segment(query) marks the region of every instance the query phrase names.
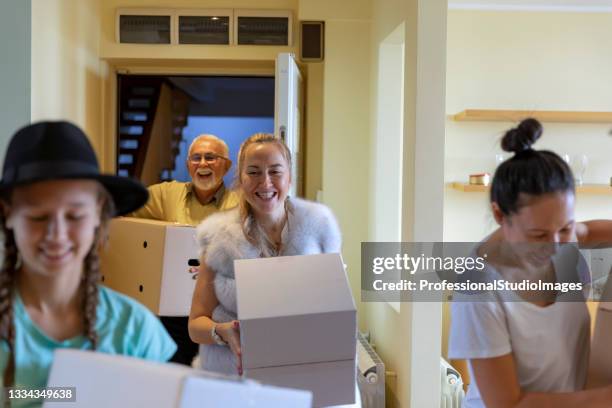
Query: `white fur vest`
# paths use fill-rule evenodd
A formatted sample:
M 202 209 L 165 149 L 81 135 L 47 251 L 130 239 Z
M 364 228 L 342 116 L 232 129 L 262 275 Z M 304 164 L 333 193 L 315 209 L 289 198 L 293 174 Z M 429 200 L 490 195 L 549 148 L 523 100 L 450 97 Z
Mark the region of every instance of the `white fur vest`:
M 225 322 L 236 319 L 236 291 L 233 261 L 239 259 L 251 259 L 261 257 L 260 251 L 247 240 L 242 230 L 238 207 L 234 209 L 217 213 L 205 219 L 197 228 L 197 237 L 201 250 L 200 258 L 215 272 L 214 288 L 220 304 L 213 310 L 212 321 Z M 321 204 L 291 197 L 287 206 L 287 221 L 282 233 L 282 247 L 280 255 L 285 256 L 341 252 L 341 238 L 337 221 L 329 209 Z M 203 368 L 214 371 L 236 374 L 231 353 L 228 348 L 214 345 L 207 345 L 200 349 Z

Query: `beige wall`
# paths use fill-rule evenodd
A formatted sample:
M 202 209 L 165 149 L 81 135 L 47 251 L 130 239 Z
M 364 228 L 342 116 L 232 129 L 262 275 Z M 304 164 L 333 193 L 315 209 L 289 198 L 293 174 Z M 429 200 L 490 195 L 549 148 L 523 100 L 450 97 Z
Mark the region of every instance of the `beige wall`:
M 336 1 L 331 8 L 329 2 L 309 1 L 300 3 L 300 19 L 325 19 L 326 54 L 323 79 L 323 201 L 332 208 L 338 217 L 343 234 L 343 256 L 347 265 L 353 291 L 356 299 L 360 299 L 360 242 L 372 239 L 373 215 L 371 193 L 374 179 L 372 147 L 376 141 L 373 136 L 375 131 L 374 120 L 377 57 L 375 53 L 379 42 L 407 17 L 408 7 L 400 2 L 345 2 Z M 386 303 L 360 303 L 359 308 L 360 329 L 370 331 L 378 352 L 384 360 L 388 371 L 397 373 L 398 377 L 388 377 L 387 401 L 389 406 L 409 406 L 410 337 L 409 318 L 411 305 L 402 305 L 402 317 Z
M 323 105 L 323 201 L 331 207 L 338 218 L 343 235 L 343 256 L 349 268 L 349 277 L 353 292 L 357 297 L 360 292 L 360 243 L 367 240 L 368 235 L 369 181 L 369 88 L 368 84 L 369 74 L 369 64 L 354 64 L 353 61 L 369 61 L 369 49 L 363 44 L 369 44 L 369 21 L 344 21 L 326 20 L 326 56 L 324 76 Z M 361 319 L 362 327 L 365 322 Z
M 444 118 L 446 1 L 429 0 L 423 1 L 388 1 L 373 3 L 373 30 L 371 46 L 372 85 L 376 83 L 379 46 L 399 24 L 405 23 L 404 98 L 403 122 L 402 241 L 438 241 L 442 239 L 444 135 Z M 388 396 L 401 407 L 437 406 L 439 402 L 439 369 L 441 318 L 441 305 L 434 303 L 402 303 L 398 313 L 387 304 L 375 303 L 366 307 L 367 320 L 386 362 L 397 374 L 396 391 Z M 377 137 L 375 125 L 379 118 L 373 116 L 371 126 L 374 146 Z M 376 106 L 376 85 L 372 94 L 371 105 Z M 376 214 L 372 208 L 370 222 L 376 222 Z
M 403 406 L 407 407 L 410 387 L 410 358 L 409 351 L 411 347 L 409 317 L 411 310 L 411 305 L 406 303 L 400 305 L 399 313 L 389 303 L 364 303 L 363 313 L 373 341 L 377 346 L 377 350 L 384 362 L 388 371 L 395 373 L 395 377 L 387 377 L 387 403 L 389 407 Z M 379 80 L 378 53 L 380 44 L 403 22 L 408 26 L 414 26 L 413 19 L 409 16 L 410 10 L 407 2 L 386 1 L 382 6 L 372 4 L 372 39 L 370 45 L 370 82 L 372 88 L 370 98 L 370 109 L 372 113 L 369 131 L 370 135 L 369 143 L 372 147 L 370 155 L 371 167 L 378 166 L 375 161 L 377 137 L 378 118 L 377 113 Z M 370 197 L 369 220 L 370 225 L 369 234 L 369 239 L 375 239 L 381 233 L 376 227 L 377 212 L 378 208 L 377 201 L 382 197 Z M 403 40 L 405 44 L 405 54 L 412 54 L 407 48 L 412 42 L 410 38 L 406 39 L 410 30 L 406 30 Z M 371 186 L 386 181 L 376 179 L 376 170 L 369 174 Z M 402 217 L 412 218 L 411 211 L 406 206 L 402 204 Z M 412 63 L 408 63 L 405 67 L 405 72 L 413 71 Z M 404 146 L 405 152 L 410 155 L 414 150 Z M 411 80 L 404 86 L 410 86 Z M 404 133 L 404 125 L 401 132 Z
M 612 104 L 612 82 L 609 68 L 612 64 L 612 42 L 606 40 L 612 36 L 612 14 L 597 14 L 583 13 L 450 11 L 448 22 L 448 83 L 447 113 L 452 114 L 468 108 L 499 109 L 609 111 Z M 494 154 L 501 153 L 498 140 L 511 123 L 456 122 L 449 120 L 447 124 L 446 155 L 446 181 L 467 180 L 468 173 L 494 170 Z M 612 147 L 612 139 L 609 134 L 612 124 L 578 124 L 544 123 L 544 136 L 534 147 L 551 149 L 559 153 L 586 153 L 591 160 L 585 175 L 586 182 L 607 184 L 612 174 L 612 161 L 608 158 Z M 495 227 L 488 206 L 488 196 L 483 193 L 464 193 L 446 189 L 444 237 L 449 241 L 478 241 Z M 612 196 L 579 195 L 577 199 L 577 219 L 612 217 Z
M 47 119 L 65 119 L 70 120 L 81 126 L 89 136 L 97 150 L 100 151 L 101 114 L 102 98 L 102 80 L 105 75 L 105 66 L 99 59 L 100 14 L 97 0 L 32 0 L 32 41 L 31 116 L 33 121 Z
M 314 200 L 317 198 L 317 193 L 322 190 L 322 172 L 323 130 L 323 83 L 324 63 L 309 63 L 303 65 L 302 69 L 305 73 L 306 86 L 305 89 L 305 127 L 304 129 L 306 137 L 304 143 L 305 164 L 304 181 L 304 194 L 307 199 Z
M 401 22 L 406 22 L 405 43 L 404 104 L 403 119 L 404 139 L 402 239 L 442 239 L 442 207 L 444 144 L 444 74 L 446 2 L 437 0 L 417 1 L 384 0 L 380 1 L 337 1 L 333 2 L 313 1 L 300 2 L 300 19 L 326 19 L 326 53 L 323 81 L 323 199 L 337 214 L 344 236 L 343 256 L 349 267 L 349 275 L 355 296 L 360 297 L 360 243 L 373 238 L 374 210 L 372 192 L 375 181 L 373 148 L 376 143 L 376 115 L 378 46 Z M 441 317 L 439 304 L 422 305 L 402 304 L 398 314 L 388 303 L 359 304 L 360 328 L 370 331 L 374 342 L 389 371 L 397 373 L 396 379 L 389 377 L 388 406 L 435 406 L 439 400 L 439 368 Z M 426 162 L 418 160 L 415 154 L 420 151 L 428 153 Z M 420 218 L 427 221 L 418 226 L 414 221 Z M 429 217 L 438 219 L 428 225 Z

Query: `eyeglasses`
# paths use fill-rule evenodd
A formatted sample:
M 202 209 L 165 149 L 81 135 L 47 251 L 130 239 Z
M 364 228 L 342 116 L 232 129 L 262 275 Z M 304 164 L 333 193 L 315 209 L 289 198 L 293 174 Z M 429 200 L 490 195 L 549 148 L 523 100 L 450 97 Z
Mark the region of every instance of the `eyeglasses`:
M 189 161 L 193 164 L 199 164 L 203 158 L 205 162 L 211 164 L 215 163 L 219 159 L 229 160 L 229 159 L 223 156 L 213 153 L 206 153 L 202 154 L 198 153 L 196 153 L 189 156 Z

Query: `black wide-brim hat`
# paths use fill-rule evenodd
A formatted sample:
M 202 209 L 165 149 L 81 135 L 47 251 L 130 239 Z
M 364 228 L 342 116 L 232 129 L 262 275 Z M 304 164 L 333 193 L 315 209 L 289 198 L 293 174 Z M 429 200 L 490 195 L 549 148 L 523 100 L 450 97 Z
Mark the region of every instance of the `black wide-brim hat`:
M 103 185 L 113 198 L 116 210 L 116 215 L 123 215 L 131 212 L 141 207 L 148 199 L 147 189 L 138 181 L 125 177 L 100 173 L 97 157 L 85 133 L 75 125 L 64 121 L 55 122 L 41 122 L 26 126 L 17 131 L 10 140 L 4 159 L 2 178 L 0 182 L 0 194 L 4 196 L 13 188 L 35 182 L 64 179 L 85 179 L 97 181 Z

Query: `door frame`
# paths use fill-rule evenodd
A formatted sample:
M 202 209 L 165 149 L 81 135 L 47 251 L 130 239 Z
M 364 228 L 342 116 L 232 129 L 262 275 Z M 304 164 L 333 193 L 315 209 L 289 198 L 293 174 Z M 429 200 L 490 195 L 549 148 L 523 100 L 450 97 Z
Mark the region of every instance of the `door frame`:
M 101 169 L 105 172 L 115 174 L 116 168 L 117 135 L 118 75 L 122 74 L 166 76 L 178 75 L 183 76 L 256 76 L 275 77 L 275 60 L 238 60 L 234 61 L 212 60 L 189 60 L 129 59 L 116 59 L 106 60 L 102 59 L 102 63 L 107 65 L 107 75 L 103 82 L 103 91 L 101 140 L 98 141 L 100 162 Z

